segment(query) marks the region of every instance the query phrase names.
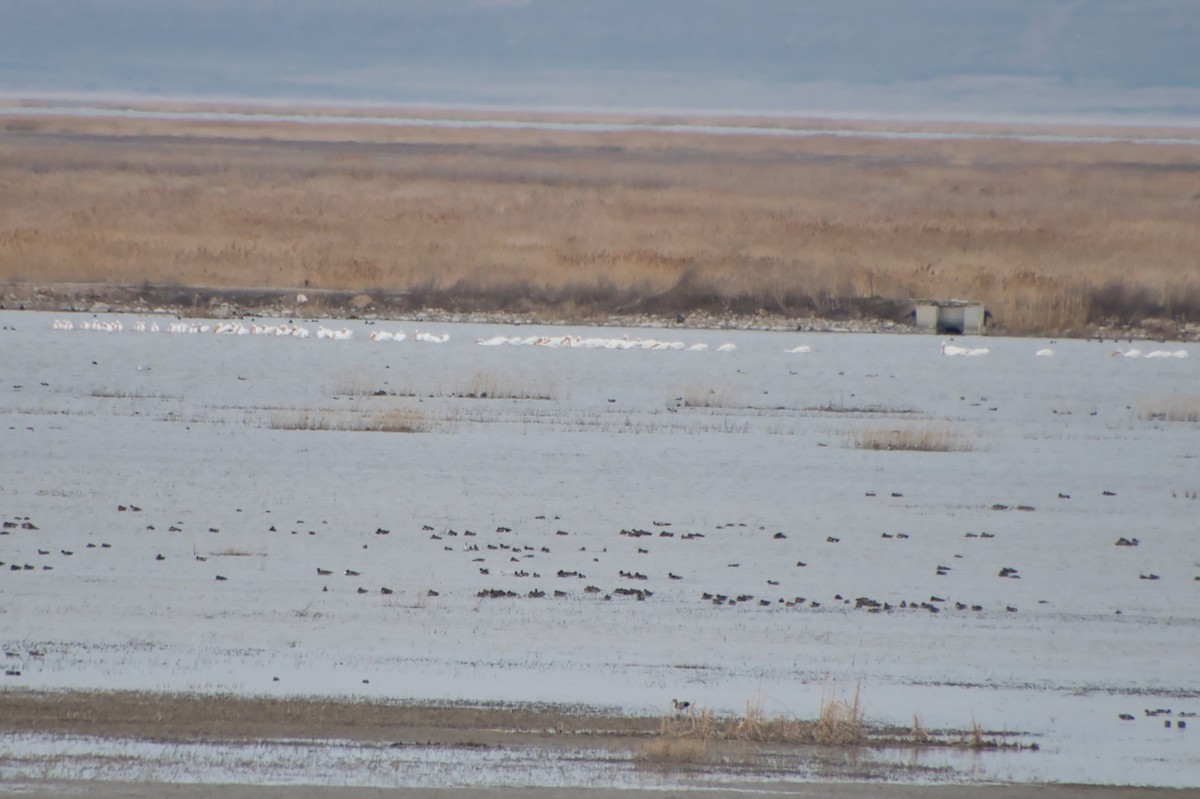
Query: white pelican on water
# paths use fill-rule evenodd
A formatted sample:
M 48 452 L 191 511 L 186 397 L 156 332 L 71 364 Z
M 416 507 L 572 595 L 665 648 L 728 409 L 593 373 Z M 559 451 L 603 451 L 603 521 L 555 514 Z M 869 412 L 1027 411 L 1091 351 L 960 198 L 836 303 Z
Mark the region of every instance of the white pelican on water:
M 812 352 L 811 346 L 807 345 L 799 345 L 795 347 L 784 351 L 786 353 L 792 354 L 799 353 L 808 353 Z
M 1055 353 L 1053 349 L 1047 348 L 1042 348 L 1035 353 L 1035 357 L 1054 357 Z
M 416 332 L 414 335 L 414 340 L 427 343 L 435 343 L 439 344 L 448 342 L 450 337 L 449 334 L 435 335 L 435 334 L 420 332 Z
M 737 346 L 732 343 L 721 344 L 717 349 L 717 352 L 732 352 L 736 350 Z
M 1166 358 L 1185 359 L 1189 357 L 1188 351 L 1183 348 L 1178 350 L 1155 350 L 1146 354 L 1146 358 Z
M 941 353 L 945 356 L 961 356 L 976 357 L 986 355 L 991 351 L 985 347 L 977 348 L 967 348 L 954 345 L 944 341 L 941 346 Z

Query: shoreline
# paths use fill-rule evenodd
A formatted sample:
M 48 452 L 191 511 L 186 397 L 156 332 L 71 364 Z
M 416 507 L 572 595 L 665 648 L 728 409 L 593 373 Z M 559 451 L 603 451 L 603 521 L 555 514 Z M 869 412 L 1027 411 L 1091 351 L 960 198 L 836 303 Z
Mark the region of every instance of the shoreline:
M 0 310 L 103 314 L 137 314 L 212 319 L 290 318 L 480 324 L 609 327 L 658 329 L 733 330 L 821 333 L 874 333 L 939 335 L 916 328 L 908 321 L 850 314 L 841 317 L 785 315 L 766 311 L 750 314 L 691 311 L 674 315 L 632 312 L 565 315 L 549 309 L 517 311 L 454 310 L 423 306 L 412 292 L 315 288 L 121 285 L 105 283 L 47 283 L 13 282 L 0 285 Z M 1096 326 L 1052 335 L 1016 334 L 989 325 L 977 335 L 1029 338 L 1200 342 L 1200 326 L 1190 326 L 1179 335 L 1166 337 L 1159 328 Z M 881 300 L 890 307 L 907 306 L 906 300 Z

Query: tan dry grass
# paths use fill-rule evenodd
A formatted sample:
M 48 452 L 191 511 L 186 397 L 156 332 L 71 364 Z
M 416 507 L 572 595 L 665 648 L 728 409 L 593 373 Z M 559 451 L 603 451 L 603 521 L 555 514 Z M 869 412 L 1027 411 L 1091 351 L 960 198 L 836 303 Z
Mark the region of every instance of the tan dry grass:
M 1158 421 L 1164 421 L 1194 423 L 1200 423 L 1200 396 L 1173 395 L 1143 402 L 1139 416 L 1143 419 Z
M 658 739 L 669 741 L 681 740 L 795 744 L 851 745 L 866 742 L 867 728 L 863 715 L 859 689 L 849 698 L 838 698 L 832 694 L 823 696 L 817 720 L 809 721 L 783 716 L 768 716 L 764 711 L 761 698 L 749 701 L 744 715 L 720 718 L 709 708 L 693 709 L 686 714 L 663 717 Z M 660 759 L 665 759 L 671 750 L 665 746 Z M 684 754 L 692 750 L 680 749 Z
M 1199 148 L 1126 143 L 1066 144 L 1001 141 L 898 141 L 826 138 L 795 140 L 693 134 L 460 130 L 331 125 L 287 125 L 35 118 L 10 121 L 0 140 L 0 280 L 408 290 L 415 302 L 507 311 L 546 306 L 578 317 L 599 311 L 769 310 L 800 315 L 898 311 L 862 298 L 966 297 L 986 302 L 997 322 L 1012 332 L 1074 330 L 1110 317 L 1134 322 L 1148 316 L 1195 319 L 1200 312 L 1200 277 L 1196 273 Z
M 268 425 L 271 429 L 283 430 L 412 433 L 432 432 L 433 428 L 431 420 L 424 414 L 417 410 L 402 408 L 390 408 L 357 412 L 302 409 L 275 411 L 269 418 Z
M 653 763 L 701 763 L 708 759 L 708 740 L 703 738 L 655 737 L 642 742 L 637 753 L 637 758 L 642 761 Z
M 542 385 L 528 385 L 520 381 L 488 371 L 476 372 L 466 385 L 453 392 L 452 396 L 479 399 L 551 400 L 555 396 L 550 389 Z
M 869 427 L 847 432 L 844 437 L 848 444 L 854 448 L 881 451 L 957 452 L 973 450 L 973 443 L 948 424 L 915 424 L 902 427 Z
M 823 697 L 816 732 L 816 742 L 828 745 L 860 744 L 865 738 L 866 731 L 861 700 L 861 690 L 857 685 L 851 698 L 838 698 L 830 693 Z
M 736 393 L 723 389 L 712 389 L 694 385 L 686 387 L 680 397 L 683 407 L 694 408 L 733 409 L 745 408 L 746 404 Z

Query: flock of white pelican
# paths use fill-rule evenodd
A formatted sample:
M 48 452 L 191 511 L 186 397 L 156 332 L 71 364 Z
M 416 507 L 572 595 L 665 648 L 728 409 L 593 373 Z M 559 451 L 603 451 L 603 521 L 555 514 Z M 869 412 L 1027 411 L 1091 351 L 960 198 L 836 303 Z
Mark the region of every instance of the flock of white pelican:
M 543 335 L 523 336 L 497 336 L 475 339 L 478 346 L 530 346 L 535 347 L 621 350 L 683 350 L 696 352 L 709 350 L 709 345 L 700 342 L 688 345 L 683 342 L 624 336 L 620 337 L 585 337 L 574 335 L 550 336 Z M 248 335 L 305 338 L 311 336 L 308 328 L 292 323 L 197 322 L 177 321 L 160 326 L 158 322 L 138 320 L 129 326 L 132 331 L 142 333 Z M 122 333 L 127 327 L 119 320 L 84 320 L 77 323 L 62 319 L 53 321 L 53 329 L 65 331 L 80 330 L 107 333 Z M 1161 359 L 1185 359 L 1190 356 L 1186 349 L 1156 349 L 1145 352 L 1136 348 L 1114 350 L 1111 357 Z M 952 357 L 976 357 L 988 355 L 991 351 L 986 347 L 962 347 L 943 340 L 940 351 L 942 355 Z M 353 339 L 354 333 L 350 328 L 328 328 L 321 324 L 316 331 L 317 339 L 348 340 Z M 380 330 L 369 333 L 370 341 L 404 342 L 410 337 L 405 332 Z M 414 331 L 412 337 L 413 341 L 442 345 L 449 341 L 451 335 Z M 783 351 L 790 354 L 810 353 L 814 350 L 810 345 L 802 344 Z M 735 352 L 737 345 L 725 342 L 714 349 L 719 353 Z M 1054 349 L 1042 348 L 1035 352 L 1035 357 L 1055 357 Z
M 554 336 L 498 336 L 475 340 L 479 346 L 526 346 L 623 350 L 676 350 L 705 351 L 710 347 L 702 342 L 687 346 L 684 342 L 624 337 L 616 338 L 584 337 L 574 335 Z M 280 324 L 229 322 L 172 322 L 161 328 L 158 323 L 138 320 L 129 327 L 135 332 L 150 333 L 231 335 L 235 336 L 256 335 L 285 336 L 305 338 L 310 337 L 310 329 L 292 323 Z M 55 330 L 80 330 L 119 334 L 127 328 L 121 321 L 84 320 L 76 324 L 69 320 L 57 320 L 52 324 Z M 328 328 L 323 325 L 317 328 L 316 339 L 349 340 L 355 335 L 350 328 Z M 389 342 L 404 342 L 410 337 L 403 331 L 376 330 L 369 334 L 370 341 Z M 450 340 L 449 333 L 437 334 L 415 330 L 411 338 L 419 343 L 444 344 Z M 738 348 L 731 342 L 716 347 L 716 352 L 733 352 Z M 802 345 L 786 351 L 792 353 L 811 352 L 811 347 Z
M 130 327 L 133 332 L 146 333 L 245 335 L 263 335 L 307 338 L 310 334 L 309 329 L 293 324 L 265 324 L 253 323 L 247 326 L 239 322 L 221 323 L 171 322 L 162 327 L 155 321 L 147 322 L 140 320 L 133 323 Z M 69 320 L 57 320 L 52 324 L 53 329 L 67 331 L 78 330 L 108 333 L 117 333 L 125 331 L 125 326 L 119 319 L 110 321 L 94 321 L 84 320 L 76 324 Z M 347 329 L 334 331 L 321 327 L 318 332 L 318 338 L 348 338 L 353 334 Z
M 709 349 L 708 344 L 698 343 L 687 346 L 685 342 L 623 337 L 618 338 L 584 337 L 568 335 L 564 336 L 530 336 L 526 337 L 498 335 L 487 339 L 477 339 L 476 343 L 481 346 L 529 346 L 555 348 L 606 349 L 615 350 L 673 350 L 704 351 Z M 736 344 L 724 344 L 716 349 L 720 352 L 728 352 L 736 350 Z
M 310 329 L 293 323 L 268 324 L 255 322 L 248 325 L 241 322 L 193 322 L 177 321 L 161 326 L 155 321 L 148 322 L 140 320 L 133 323 L 129 328 L 134 332 L 147 333 L 231 335 L 235 336 L 260 335 L 280 337 L 308 338 L 311 334 Z M 122 321 L 83 320 L 77 324 L 69 320 L 55 320 L 52 329 L 66 331 L 77 330 L 111 333 L 123 332 L 126 328 Z M 322 325 L 317 328 L 316 337 L 320 339 L 347 340 L 353 338 L 354 332 L 348 328 L 328 328 Z M 374 341 L 403 341 L 407 339 L 406 332 L 379 332 L 371 333 L 370 339 Z M 448 334 L 438 335 L 417 331 L 413 340 L 430 343 L 445 343 L 450 339 Z
M 1157 349 L 1144 353 L 1136 348 L 1132 348 L 1127 350 L 1118 349 L 1109 354 L 1113 357 L 1138 358 L 1143 358 L 1159 359 L 1166 358 L 1185 359 L 1189 357 L 1188 351 L 1184 349 L 1171 350 Z

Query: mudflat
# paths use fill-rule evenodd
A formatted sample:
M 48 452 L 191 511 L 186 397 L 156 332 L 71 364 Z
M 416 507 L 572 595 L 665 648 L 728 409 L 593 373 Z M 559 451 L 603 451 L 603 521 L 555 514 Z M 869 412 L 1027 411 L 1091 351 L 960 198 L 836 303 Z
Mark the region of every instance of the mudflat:
M 425 704 L 388 705 L 311 699 L 292 700 L 89 692 L 33 692 L 8 690 L 0 693 L 0 735 L 8 737 L 31 733 L 99 739 L 131 737 L 199 746 L 239 740 L 310 739 L 315 743 L 331 741 L 390 742 L 391 747 L 416 746 L 443 750 L 555 748 L 585 759 L 599 748 L 634 751 L 660 728 L 660 719 L 599 714 L 580 708 L 525 705 L 478 707 Z M 840 782 L 792 780 L 774 756 L 752 780 L 724 779 L 705 788 L 708 766 L 719 772 L 723 757 L 714 751 L 709 762 L 646 763 L 647 770 L 668 774 L 676 769 L 683 779 L 678 787 L 657 785 L 649 788 L 468 786 L 430 787 L 337 787 L 299 784 L 273 785 L 41 778 L 0 779 L 0 788 L 31 796 L 165 797 L 169 799 L 216 796 L 232 799 L 270 799 L 287 796 L 308 799 L 364 799 L 371 797 L 482 799 L 585 797 L 592 799 L 629 799 L 648 795 L 708 798 L 735 795 L 763 795 L 839 799 L 1014 799 L 1034 796 L 1049 799 L 1132 799 L 1136 797 L 1196 797 L 1199 790 L 1068 785 L 935 785 L 880 781 L 857 781 L 851 768 Z M 0 755 L 1 774 L 13 756 Z M 819 757 L 839 758 L 837 752 L 824 751 Z

